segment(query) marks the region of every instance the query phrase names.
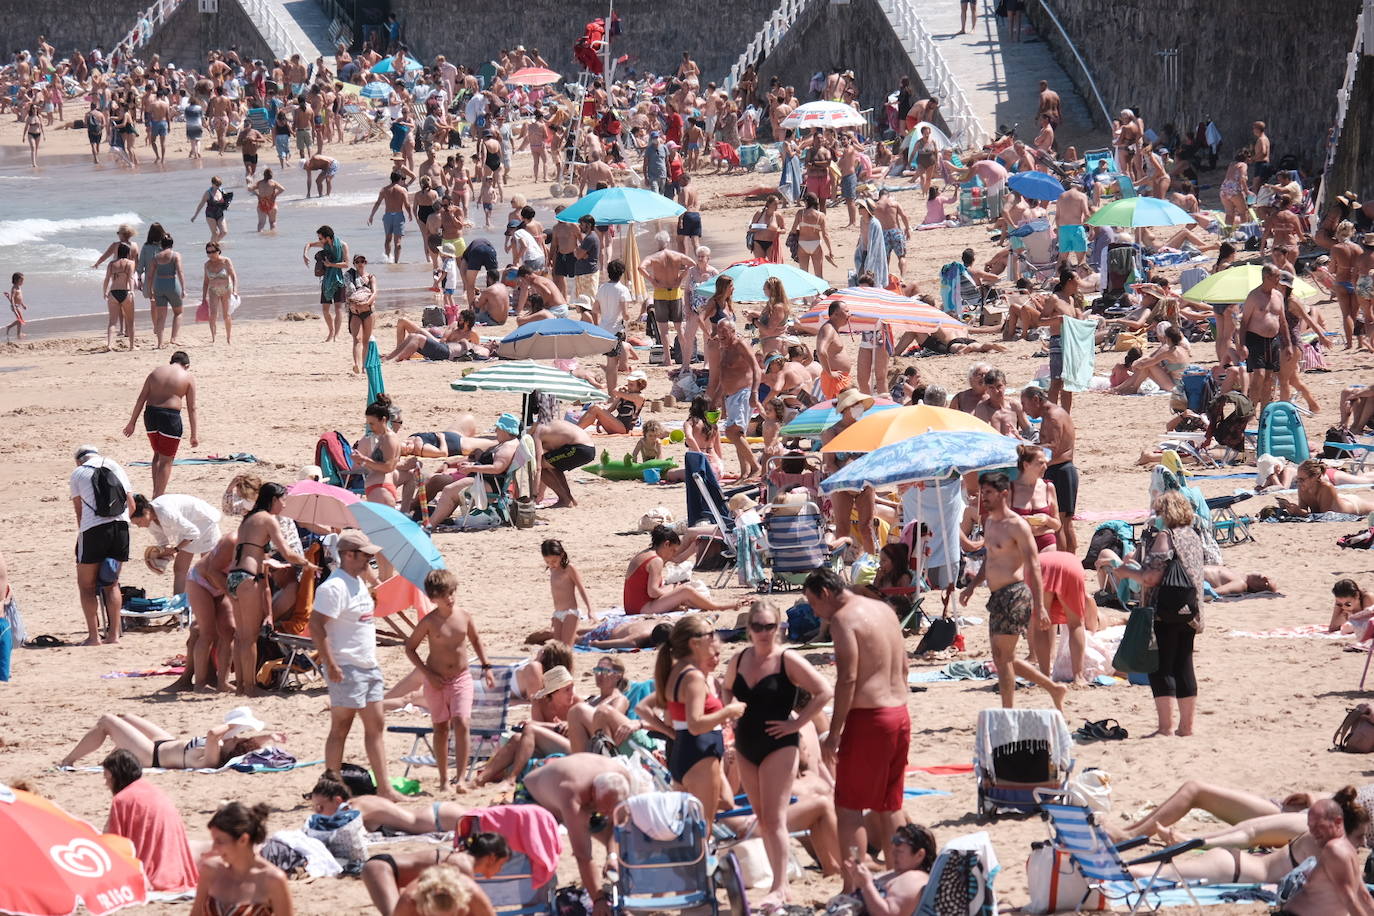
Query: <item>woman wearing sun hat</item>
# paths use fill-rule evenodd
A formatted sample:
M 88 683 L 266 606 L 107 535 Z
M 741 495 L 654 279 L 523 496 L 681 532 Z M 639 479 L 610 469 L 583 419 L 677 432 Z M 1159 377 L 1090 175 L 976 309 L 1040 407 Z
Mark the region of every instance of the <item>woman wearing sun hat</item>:
M 873 524 L 876 500 L 874 490 L 870 487 L 858 493 L 839 491 L 831 494 L 832 514 L 838 537 L 851 537 L 853 514 L 857 511 L 858 530 L 861 548 L 868 553 L 876 553 Z M 874 399 L 851 386 L 843 390 L 836 399 L 834 408 L 841 418 L 821 433 L 823 445 L 857 422 L 874 403 Z M 827 477 L 838 471 L 857 455 L 838 452 L 825 452 L 823 459 L 823 469 Z
M 265 731 L 266 725 L 246 706 L 232 709 L 225 716 L 222 724 L 212 727 L 201 737 L 182 740 L 145 718 L 131 714 L 103 714 L 95 725 L 60 762 L 59 766 L 68 767 L 99 749 L 108 738 L 116 747 L 131 751 L 143 767 L 178 769 L 219 768 L 233 758 L 285 740 L 282 734 L 257 734 Z

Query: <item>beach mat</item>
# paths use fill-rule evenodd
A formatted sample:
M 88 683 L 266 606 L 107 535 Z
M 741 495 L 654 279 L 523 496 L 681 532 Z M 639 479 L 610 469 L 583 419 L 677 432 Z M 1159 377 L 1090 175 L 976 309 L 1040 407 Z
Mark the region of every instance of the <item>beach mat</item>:
M 232 463 L 259 463 L 259 459 L 250 453 L 234 453 L 227 456 L 209 456 L 202 458 L 175 458 L 173 464 L 186 466 L 197 465 L 210 465 Z M 136 461 L 128 464 L 129 467 L 151 467 L 151 461 Z
M 932 775 L 948 776 L 955 775 L 964 775 L 972 773 L 974 769 L 973 764 L 958 764 L 954 765 L 908 766 L 908 772 L 920 772 Z

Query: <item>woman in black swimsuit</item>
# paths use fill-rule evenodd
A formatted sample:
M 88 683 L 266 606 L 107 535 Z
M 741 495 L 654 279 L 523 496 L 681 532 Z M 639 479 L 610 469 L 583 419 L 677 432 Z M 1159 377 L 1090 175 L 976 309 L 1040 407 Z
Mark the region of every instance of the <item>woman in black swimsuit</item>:
M 376 276 L 368 273 L 366 256 L 359 254 L 352 258 L 353 268 L 345 273 L 347 284 L 351 284 L 352 290 L 347 297 L 348 327 L 352 340 L 353 374 L 362 374 L 367 344 L 372 339 L 375 300 L 377 292 Z
M 59 766 L 71 766 L 100 748 L 107 738 L 117 747 L 130 751 L 143 767 L 160 767 L 174 769 L 218 768 L 232 758 L 286 740 L 279 734 L 237 737 L 237 733 L 246 729 L 244 724 L 225 723 L 211 728 L 202 736 L 183 741 L 147 719 L 131 714 L 104 714 L 95 725 L 60 762 Z
M 758 908 L 764 911 L 787 904 L 787 811 L 798 760 L 799 731 L 829 704 L 834 691 L 829 683 L 801 654 L 787 651 L 781 637 L 782 618 L 774 604 L 757 600 L 751 607 L 747 621 L 751 645 L 730 659 L 724 680 L 724 701 L 738 700 L 745 703 L 745 710 L 735 726 L 735 748 L 743 786 L 758 818 L 758 835 L 762 838 L 773 873 L 772 885 Z M 804 694 L 807 701 L 798 709 L 798 700 Z
M 645 402 L 642 395 L 647 386 L 647 379 L 642 371 L 636 371 L 627 376 L 626 386 L 614 392 L 614 399 L 609 410 L 601 405 L 592 405 L 579 421 L 579 426 L 585 429 L 596 424 L 602 432 L 617 435 L 625 435 L 633 429 Z

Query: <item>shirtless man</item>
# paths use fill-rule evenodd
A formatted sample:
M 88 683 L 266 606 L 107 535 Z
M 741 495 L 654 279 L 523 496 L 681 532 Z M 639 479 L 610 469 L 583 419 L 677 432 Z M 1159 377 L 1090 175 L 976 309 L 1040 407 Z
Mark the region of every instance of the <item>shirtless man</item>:
M 236 141 L 241 153 L 245 171 L 245 184 L 252 184 L 259 162 L 258 151 L 265 141 L 264 136 L 258 131 L 245 123 L 240 130 Z
M 571 294 L 577 253 L 577 247 L 582 235 L 576 222 L 555 221 L 552 231 L 552 244 L 553 250 L 552 273 L 555 281 L 564 291 L 565 295 Z M 555 216 L 567 207 L 560 205 L 555 208 Z
M 497 326 L 504 325 L 509 317 L 513 291 L 502 282 L 500 271 L 489 269 L 485 273 L 487 285 L 477 297 L 475 309 L 478 324 Z
M 1271 142 L 1267 134 L 1265 121 L 1255 121 L 1252 126 L 1254 137 L 1250 151 L 1250 173 L 1252 189 L 1257 192 L 1262 184 L 1267 181 L 1273 173 L 1273 169 L 1270 163 L 1271 147 Z
M 197 414 L 195 381 L 190 369 L 190 357 L 185 351 L 178 350 L 172 354 L 169 364 L 155 369 L 147 375 L 123 433 L 126 438 L 133 435 L 138 417 L 142 414 L 147 435 L 154 452 L 151 470 L 154 499 L 166 492 L 174 462 L 183 434 L 181 411 L 184 404 L 189 415 L 192 448 L 198 447 Z
M 906 245 L 911 235 L 909 218 L 896 199 L 885 190 L 880 190 L 873 208 L 873 214 L 882 227 L 885 244 L 890 254 L 895 254 L 897 258 L 899 276 L 906 277 Z
M 220 156 L 223 157 L 229 123 L 229 114 L 233 110 L 235 102 L 224 95 L 224 90 L 222 86 L 217 86 L 214 91 L 214 95 L 209 100 L 207 113 L 209 117 L 211 127 L 215 133 L 215 147 Z
M 1058 93 L 1050 89 L 1047 80 L 1040 80 L 1038 85 L 1039 91 L 1039 105 L 1036 116 L 1038 120 L 1048 115 L 1052 127 L 1057 127 L 1061 121 L 1061 101 Z
M 583 194 L 596 190 L 612 187 L 614 183 L 614 173 L 610 165 L 599 155 L 591 154 L 592 158 L 579 170 L 580 190 Z
M 1073 394 L 1064 390 L 1063 379 L 1062 321 L 1065 317 L 1076 318 L 1080 317 L 1076 304 L 1076 296 L 1079 290 L 1079 280 L 1077 274 L 1061 268 L 1058 282 L 1052 287 L 1050 294 L 1044 298 L 1039 318 L 1041 326 L 1047 327 L 1050 335 L 1048 343 L 1050 367 L 1049 399 L 1060 404 L 1067 411 L 1071 411 Z
M 313 146 L 312 117 L 309 105 L 304 98 L 300 96 L 292 107 L 291 119 L 295 140 L 297 153 L 300 158 L 309 158 Z
M 595 446 L 589 434 L 574 423 L 559 418 L 531 426 L 536 445 L 539 473 L 535 502 L 542 502 L 544 483 L 555 492 L 557 500 L 550 508 L 576 508 L 577 502 L 573 496 L 566 474 L 596 459 Z
M 654 236 L 660 250 L 641 261 L 640 272 L 653 288 L 652 311 L 658 330 L 659 340 L 663 347 L 665 366 L 672 366 L 672 354 L 666 330 L 671 326 L 679 349 L 680 362 L 685 365 L 689 363 L 692 354 L 683 352 L 685 338 L 683 328 L 685 316 L 683 284 L 688 271 L 694 266 L 696 260 L 671 247 L 671 238 L 665 230 Z
M 834 703 L 830 730 L 822 746 L 822 756 L 835 775 L 835 804 L 841 850 L 867 850 L 869 841 L 865 827 L 865 811 L 871 812 L 881 833 L 871 840 L 884 849 L 884 861 L 892 861 L 892 838 L 901 813 L 910 739 L 906 656 L 900 624 L 888 604 L 858 595 L 831 569 L 823 568 L 809 574 L 802 589 L 816 616 L 828 623 L 836 664 Z M 853 890 L 847 875 L 844 890 Z
M 594 902 L 593 916 L 610 916 L 609 892 L 603 888 L 601 871 L 594 866 L 592 841 L 594 836 L 605 845 L 610 837 L 609 813 L 614 811 L 631 794 L 625 767 L 615 759 L 592 753 L 575 753 L 551 759 L 524 777 L 524 787 L 535 803 L 551 812 L 567 830 L 569 845 L 576 861 L 581 883 Z
M 1037 550 L 1029 524 L 1010 508 L 1011 484 L 1005 472 L 982 474 L 979 485 L 980 504 L 987 512 L 984 528 L 984 541 L 987 553 L 984 565 L 960 596 L 960 605 L 966 605 L 978 585 L 986 580 L 991 592 L 987 605 L 993 660 L 997 668 L 999 692 L 1002 708 L 1013 708 L 1017 676 L 1030 680 L 1048 691 L 1056 707 L 1062 712 L 1067 688 L 1054 682 L 1037 668 L 1017 656 L 1017 638 L 1027 635 L 1028 624 L 1044 630 L 1052 626 L 1045 604 Z
M 956 393 L 949 403 L 950 408 L 972 414 L 986 396 L 986 374 L 994 368 L 989 363 L 976 363 L 968 371 L 968 383 L 969 387 Z
M 712 404 L 723 405 L 724 429 L 734 446 L 739 464 L 739 481 L 756 478 L 761 468 L 746 438 L 750 419 L 760 408 L 758 397 L 760 366 L 752 348 L 746 340 L 740 337 L 733 321 L 725 319 L 716 324 L 717 353 L 715 370 L 711 375 L 708 397 Z
M 1251 375 L 1248 396 L 1255 406 L 1258 415 L 1271 398 L 1272 384 L 1280 368 L 1281 352 L 1289 344 L 1288 336 L 1283 326 L 1285 309 L 1283 291 L 1280 287 L 1280 270 L 1266 263 L 1262 268 L 1261 283 L 1244 300 L 1238 332 L 1241 338 L 1240 355 Z
M 1022 406 L 1016 402 L 1008 402 L 1005 397 L 1006 377 L 1002 370 L 994 368 L 986 371 L 983 377 L 986 397 L 975 406 L 972 412 L 974 416 L 985 421 L 1000 434 L 1015 437 L 1028 437 L 1030 427 Z
M 1071 254 L 1079 254 L 1078 265 L 1087 263 L 1088 241 L 1085 227 L 1091 212 L 1091 202 L 1086 194 L 1077 184 L 1073 184 L 1059 197 L 1055 204 L 1055 219 L 1061 268 L 1068 266 Z
M 860 144 L 846 133 L 841 133 L 839 141 L 841 148 L 838 164 L 841 175 L 841 193 L 847 208 L 849 221 L 846 228 L 855 226 L 857 218 L 857 208 L 856 204 L 860 162 L 859 156 L 862 151 Z
M 265 224 L 271 229 L 275 231 L 278 210 L 277 205 L 277 198 L 285 191 L 285 187 L 274 179 L 272 169 L 265 169 L 263 178 L 257 182 L 249 186 L 251 191 L 258 199 L 257 211 L 258 217 L 257 231 L 262 232 Z
M 161 90 L 145 104 L 148 133 L 148 142 L 154 153 L 154 162 L 164 162 L 166 154 L 166 139 L 170 122 L 168 95 L 167 90 Z
M 1350 811 L 1336 800 L 1327 798 L 1315 802 L 1307 812 L 1308 834 L 1322 846 L 1298 891 L 1288 898 L 1279 916 L 1374 916 L 1374 899 L 1364 884 L 1359 871 L 1359 855 L 1350 837 L 1362 835 L 1369 816 L 1353 802 L 1349 802 Z M 1299 867 L 1300 871 L 1308 869 L 1310 860 L 1305 860 Z M 1366 814 L 1362 821 L 1358 815 L 1362 813 Z
M 89 110 L 85 115 L 85 124 L 93 158 L 93 164 L 99 164 L 99 150 L 105 134 L 105 130 L 108 120 L 108 116 L 98 108 L 98 102 L 93 101 Z
M 332 184 L 333 178 L 338 172 L 339 166 L 337 160 L 332 157 L 317 154 L 304 161 L 302 165 L 306 175 L 306 198 L 311 197 L 311 188 L 312 172 L 319 172 L 314 178 L 316 196 L 321 197 L 332 194 Z
M 549 278 L 538 272 L 526 263 L 520 267 L 517 273 L 518 283 L 515 300 L 518 317 L 524 317 L 526 304 L 532 294 L 538 294 L 544 303 L 543 307 L 552 312 L 561 311 L 566 312 L 566 298 L 560 287 Z
M 1055 487 L 1061 526 L 1056 534 L 1059 550 L 1076 552 L 1077 541 L 1072 522 L 1075 515 L 1079 482 L 1079 472 L 1073 462 L 1077 429 L 1067 409 L 1053 403 L 1045 390 L 1035 385 L 1028 385 L 1021 390 L 1021 405 L 1028 417 L 1041 420 L 1039 445 L 1045 449 L 1050 461 L 1044 479 Z
M 820 388 L 822 399 L 835 399 L 842 390 L 851 386 L 852 361 L 839 334 L 847 330 L 850 316 L 847 304 L 840 299 L 831 303 L 828 309 L 828 319 L 817 332 L 816 347 L 817 357 L 821 367 Z
M 1120 128 L 1115 141 L 1118 169 L 1122 174 L 1133 175 L 1131 166 L 1135 156 L 1136 149 L 1142 139 L 1142 132 L 1138 125 L 1140 119 L 1129 109 L 1122 109 L 1118 117 Z
M 391 171 L 389 183 L 381 189 L 368 217 L 367 224 L 372 225 L 379 206 L 386 205 L 383 212 L 384 240 L 384 255 L 392 256 L 394 264 L 400 262 L 401 241 L 404 234 L 405 221 L 415 219 L 410 196 L 406 187 L 404 174 L 398 171 Z

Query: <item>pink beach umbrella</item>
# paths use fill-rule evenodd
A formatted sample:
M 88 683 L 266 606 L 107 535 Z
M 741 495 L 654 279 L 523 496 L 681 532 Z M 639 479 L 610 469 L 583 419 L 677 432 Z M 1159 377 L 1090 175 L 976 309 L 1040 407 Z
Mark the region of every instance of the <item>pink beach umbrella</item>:
M 283 515 L 300 523 L 325 528 L 341 528 L 356 527 L 357 523 L 347 507 L 360 501 L 359 497 L 350 490 L 308 479 L 296 482 L 289 487 L 283 500 Z

